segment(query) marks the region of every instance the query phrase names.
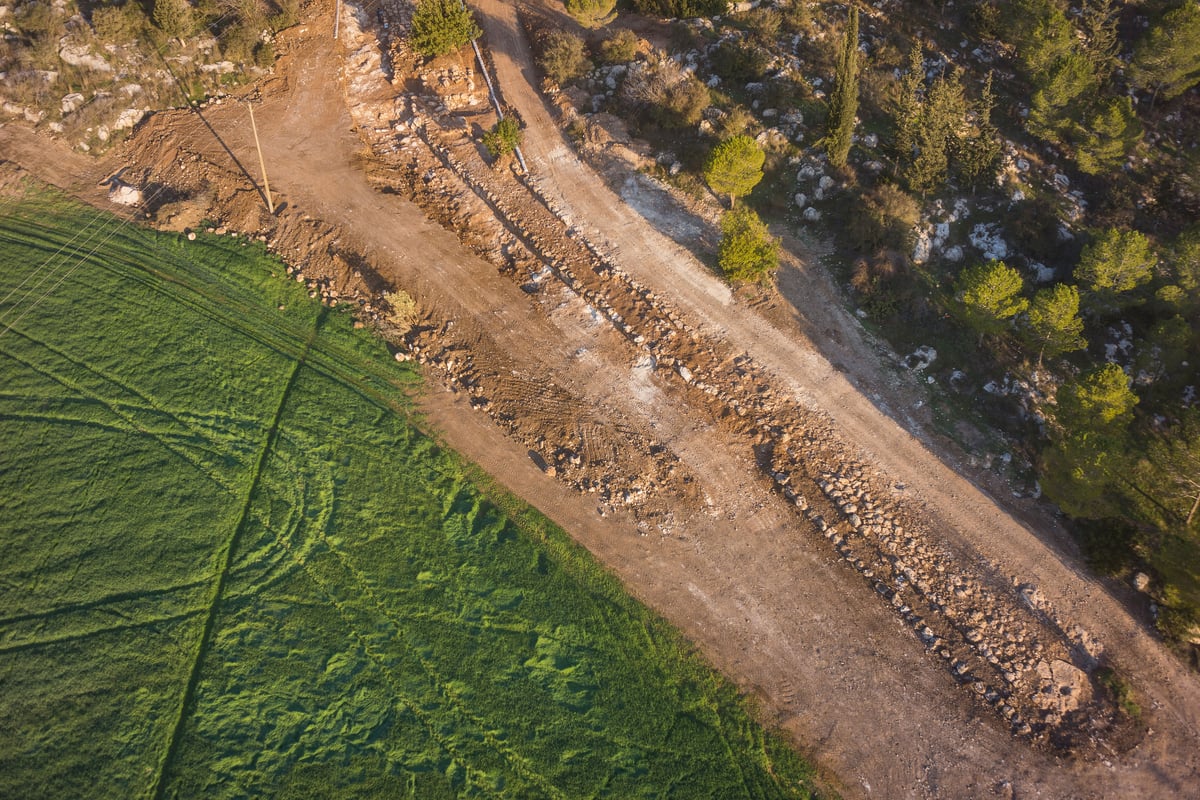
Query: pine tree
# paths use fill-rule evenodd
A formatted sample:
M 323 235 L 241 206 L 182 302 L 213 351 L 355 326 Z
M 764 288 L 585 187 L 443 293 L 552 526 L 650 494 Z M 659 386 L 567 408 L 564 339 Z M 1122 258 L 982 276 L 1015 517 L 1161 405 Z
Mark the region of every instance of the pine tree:
M 1079 25 L 1085 41 L 1086 54 L 1098 74 L 1107 74 L 1112 71 L 1120 44 L 1117 26 L 1118 19 L 1113 0 L 1084 0 L 1080 10 Z
M 1099 90 L 1099 84 L 1093 63 L 1081 51 L 1073 50 L 1053 64 L 1041 80 L 1035 80 L 1036 90 L 1033 95 L 1028 123 L 1030 133 L 1052 143 L 1060 144 L 1068 141 L 1079 133 L 1079 120 L 1083 119 L 1085 109 L 1093 100 Z
M 1141 483 L 1153 492 L 1155 502 L 1142 512 L 1160 527 L 1167 528 L 1179 525 L 1185 530 L 1193 527 L 1200 518 L 1200 411 L 1191 408 L 1184 415 L 1182 420 L 1169 431 L 1150 441 L 1142 468 L 1143 476 Z
M 1171 250 L 1171 274 L 1176 284 L 1185 292 L 1192 296 L 1195 301 L 1200 301 L 1200 222 L 1180 234 L 1175 241 Z
M 1046 494 L 1071 516 L 1092 519 L 1118 515 L 1113 486 L 1126 481 L 1129 470 L 1129 424 L 1138 399 L 1129 386 L 1129 379 L 1119 366 L 1110 363 L 1092 370 L 1076 381 L 1062 386 L 1057 393 L 1051 446 L 1043 453 L 1041 477 Z
M 583 26 L 592 29 L 601 27 L 613 21 L 617 15 L 615 10 L 616 0 L 564 0 L 564 6 L 567 12 Z
M 1131 98 L 1123 96 L 1104 102 L 1091 118 L 1079 142 L 1076 158 L 1079 167 L 1083 172 L 1093 175 L 1109 173 L 1120 167 L 1127 154 L 1136 144 L 1141 137 L 1142 129 L 1134 110 Z
M 1057 393 L 1055 419 L 1064 431 L 1097 430 L 1120 427 L 1131 421 L 1133 408 L 1138 402 L 1138 398 L 1131 389 L 1129 378 L 1117 364 L 1107 363 L 1088 372 L 1077 381 L 1063 385 Z
M 1159 93 L 1168 101 L 1200 82 L 1200 5 L 1193 0 L 1186 0 L 1182 5 L 1165 14 L 1159 24 L 1152 26 L 1135 48 L 1132 69 L 1132 77 L 1135 84 L 1141 88 L 1153 90 L 1156 97 Z
M 1039 474 L 1039 482 L 1046 496 L 1059 506 L 1063 512 L 1076 519 L 1100 519 L 1121 516 L 1114 485 L 1129 469 L 1128 437 L 1124 430 L 1084 430 L 1056 436 L 1042 453 Z
M 835 169 L 846 165 L 851 145 L 858 104 L 859 82 L 859 21 L 857 8 L 851 7 L 835 76 L 835 84 L 829 107 L 829 126 L 825 144 L 829 162 Z
M 1074 50 L 1076 39 L 1075 33 L 1060 4 L 1052 0 L 1015 0 L 1011 4 L 1008 17 L 1006 40 L 1015 47 L 1018 61 L 1026 77 L 1036 85 L 1049 73 L 1055 64 Z
M 1095 311 L 1103 312 L 1118 308 L 1126 302 L 1121 296 L 1150 281 L 1157 257 L 1146 237 L 1138 231 L 1123 231 L 1114 228 L 1104 231 L 1090 244 L 1084 248 L 1074 272 L 1075 280 L 1088 291 L 1088 305 Z
M 959 317 L 979 335 L 981 343 L 984 336 L 998 334 L 1007 329 L 1011 323 L 1012 318 L 1024 311 L 1029 305 L 1027 300 L 1019 295 L 1024 285 L 1020 274 L 1000 261 L 994 260 L 964 270 L 956 282 L 956 311 Z
M 736 198 L 749 194 L 762 179 L 765 154 L 753 139 L 745 135 L 737 135 L 717 145 L 713 150 L 704 166 L 704 176 L 707 183 L 715 193 L 729 196 L 731 208 L 735 203 Z
M 1044 355 L 1052 357 L 1086 347 L 1086 340 L 1083 336 L 1084 324 L 1079 314 L 1080 298 L 1078 290 L 1074 285 L 1058 284 L 1051 288 L 1037 291 L 1029 307 L 1024 327 L 1025 336 L 1038 350 L 1038 365 L 1040 369 Z

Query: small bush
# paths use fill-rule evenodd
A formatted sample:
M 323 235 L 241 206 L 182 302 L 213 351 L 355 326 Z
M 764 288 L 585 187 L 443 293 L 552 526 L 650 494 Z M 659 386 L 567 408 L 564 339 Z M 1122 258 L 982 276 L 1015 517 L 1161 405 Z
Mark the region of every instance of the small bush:
M 769 54 L 755 43 L 743 40 L 725 40 L 711 54 L 710 61 L 713 72 L 723 79 L 742 83 L 761 78 L 769 61 Z
M 300 0 L 275 0 L 275 4 L 278 8 L 278 12 L 270 17 L 269 22 L 271 29 L 277 32 L 294 24 L 299 20 L 299 12 Z
M 1132 688 L 1126 679 L 1110 667 L 1104 667 L 1097 672 L 1097 680 L 1110 694 L 1120 710 L 1130 718 L 1137 719 L 1141 714 L 1141 708 L 1133 698 Z
M 746 17 L 747 26 L 757 41 L 766 46 L 772 45 L 782 29 L 783 15 L 775 8 L 760 7 L 749 12 Z
M 726 114 L 715 122 L 714 129 L 720 139 L 725 140 L 741 135 L 747 135 L 753 137 L 761 128 L 758 118 L 742 106 L 738 105 L 730 108 Z
M 912 238 L 914 227 L 920 219 L 920 205 L 918 201 L 895 184 L 884 183 L 861 195 L 858 210 L 850 215 L 849 224 L 851 235 L 869 250 L 880 248 L 907 250 Z
M 578 36 L 562 31 L 552 31 L 544 39 L 539 64 L 549 79 L 562 86 L 577 78 L 591 68 L 591 63 L 588 58 L 584 40 Z
M 230 61 L 237 63 L 249 63 L 254 61 L 255 52 L 260 42 L 259 33 L 255 28 L 241 22 L 236 22 L 225 29 L 219 37 L 219 42 L 222 55 Z
M 638 36 L 628 29 L 621 29 L 600 44 L 600 59 L 607 64 L 620 64 L 630 62 L 636 57 L 639 43 Z
M 895 316 L 902 309 L 911 314 L 913 307 L 913 284 L 908 268 L 906 257 L 896 251 L 880 251 L 870 257 L 863 257 L 856 260 L 852 268 L 850 279 L 851 286 L 859 296 L 860 305 L 873 319 L 882 320 Z
M 401 288 L 394 291 L 385 292 L 385 298 L 390 306 L 390 310 L 385 317 L 386 321 L 396 328 L 402 335 L 410 330 L 420 319 L 420 312 L 416 302 L 413 297 Z
M 145 31 L 148 21 L 144 11 L 139 3 L 130 0 L 122 5 L 97 7 L 92 14 L 92 26 L 100 40 L 107 44 L 121 45 L 137 41 Z
M 276 57 L 276 53 L 273 44 L 268 41 L 263 41 L 258 43 L 254 50 L 254 62 L 256 66 L 264 69 L 268 69 L 273 66 Z
M 782 7 L 781 26 L 785 32 L 793 34 L 807 34 L 811 32 L 812 24 L 811 12 L 807 0 L 790 0 Z
M 483 144 L 493 158 L 499 158 L 513 152 L 520 146 L 523 136 L 518 122 L 515 117 L 509 116 L 497 122 L 495 126 L 483 136 Z
M 676 62 L 662 55 L 658 55 L 650 60 L 630 70 L 622 86 L 622 99 L 647 114 L 655 121 L 665 127 L 684 127 L 695 125 L 711 102 L 707 86 Z
M 1114 519 L 1078 520 L 1074 524 L 1076 537 L 1080 544 L 1089 567 L 1103 575 L 1117 576 L 1131 565 L 1133 556 L 1133 543 L 1135 539 L 1136 531 L 1128 522 Z

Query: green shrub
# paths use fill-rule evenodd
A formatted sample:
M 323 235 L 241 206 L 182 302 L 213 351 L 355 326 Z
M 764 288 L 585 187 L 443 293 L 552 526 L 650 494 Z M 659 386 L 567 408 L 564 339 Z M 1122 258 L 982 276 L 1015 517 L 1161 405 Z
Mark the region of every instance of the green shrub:
M 541 55 L 538 62 L 547 77 L 555 83 L 562 86 L 579 77 L 592 67 L 587 55 L 586 46 L 582 38 L 573 34 L 561 31 L 552 31 L 543 39 Z
M 230 61 L 237 63 L 250 63 L 254 61 L 256 50 L 260 44 L 259 33 L 257 29 L 239 21 L 226 28 L 221 34 L 218 39 L 222 55 Z
M 127 44 L 138 40 L 144 32 L 148 23 L 145 12 L 139 3 L 131 0 L 123 4 L 97 7 L 92 14 L 92 26 L 100 40 L 107 44 Z
M 781 27 L 785 32 L 793 34 L 807 34 L 811 32 L 812 24 L 812 16 L 809 7 L 808 0 L 786 0 L 786 4 L 781 7 Z
M 745 16 L 748 29 L 757 40 L 765 46 L 771 46 L 781 31 L 783 24 L 783 16 L 776 8 L 760 7 L 749 11 Z
M 1120 710 L 1128 716 L 1135 719 L 1141 716 L 1141 708 L 1133 698 L 1132 688 L 1125 678 L 1110 667 L 1104 667 L 1097 672 L 1097 679 L 1102 686 L 1107 689 Z
M 427 57 L 434 57 L 453 52 L 482 34 L 470 11 L 457 0 L 420 0 L 413 14 L 411 33 L 411 45 L 418 54 Z
M 767 227 L 753 210 L 743 205 L 728 212 L 723 216 L 720 224 L 722 236 L 718 251 L 718 264 L 730 281 L 745 282 L 758 282 L 764 280 L 778 265 L 779 243 L 770 233 Z
M 497 122 L 495 126 L 483 136 L 483 143 L 489 154 L 496 158 L 501 157 L 513 152 L 520 146 L 523 136 L 520 126 L 515 117 L 509 116 Z
M 850 215 L 849 223 L 851 235 L 869 250 L 881 247 L 889 249 L 907 250 L 911 243 L 914 229 L 920 218 L 920 205 L 918 201 L 894 183 L 884 183 L 858 195 L 858 209 Z
M 725 40 L 710 54 L 710 62 L 713 72 L 724 79 L 742 83 L 761 78 L 769 61 L 769 55 L 763 48 L 752 42 L 743 40 Z
M 255 65 L 261 68 L 267 69 L 273 66 L 276 56 L 275 48 L 272 42 L 266 41 L 261 41 L 254 47 L 254 61 Z
M 600 44 L 600 56 L 602 61 L 607 64 L 620 64 L 630 62 L 636 57 L 639 43 L 637 35 L 628 29 L 620 29 Z

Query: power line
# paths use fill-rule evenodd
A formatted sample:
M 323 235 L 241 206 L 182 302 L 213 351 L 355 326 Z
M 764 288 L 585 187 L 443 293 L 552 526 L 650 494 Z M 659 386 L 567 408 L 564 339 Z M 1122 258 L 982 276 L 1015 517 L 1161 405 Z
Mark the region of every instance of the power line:
M 77 230 L 75 234 L 68 242 L 64 243 L 40 265 L 29 272 L 25 278 L 2 299 L 0 299 L 0 306 L 2 306 L 32 278 L 71 245 L 86 231 L 90 229 L 105 213 L 97 208 L 97 213 L 90 223 Z M 0 211 L 0 216 L 7 216 L 7 209 Z M 85 246 L 94 233 L 84 242 Z M 35 290 L 36 286 L 29 291 Z

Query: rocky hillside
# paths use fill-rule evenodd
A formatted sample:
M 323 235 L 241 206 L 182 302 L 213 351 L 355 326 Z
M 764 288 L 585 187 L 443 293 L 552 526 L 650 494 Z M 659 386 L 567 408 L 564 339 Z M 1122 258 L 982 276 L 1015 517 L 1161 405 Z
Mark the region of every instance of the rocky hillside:
M 0 5 L 0 119 L 22 119 L 53 132 L 85 151 L 104 149 L 120 139 L 150 111 L 200 102 L 262 74 L 274 62 L 273 33 L 295 21 L 300 0 L 228 2 L 203 2 L 193 5 L 185 0 L 90 2 L 86 0 L 19 0 Z

